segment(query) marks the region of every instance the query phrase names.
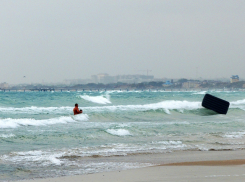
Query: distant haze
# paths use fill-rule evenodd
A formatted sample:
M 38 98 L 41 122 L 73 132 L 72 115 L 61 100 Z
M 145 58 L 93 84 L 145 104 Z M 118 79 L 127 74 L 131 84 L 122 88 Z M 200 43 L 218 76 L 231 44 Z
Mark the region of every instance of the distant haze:
M 0 82 L 16 83 L 53 82 L 60 82 L 66 79 L 81 79 L 90 78 L 92 74 L 106 73 L 110 75 L 127 74 L 147 74 L 145 70 L 153 70 L 148 73 L 153 75 L 157 78 L 194 78 L 198 77 L 207 78 L 222 77 L 229 78 L 233 73 L 245 78 L 245 0 L 132 0 L 92 0 L 88 1 L 76 0 L 23 0 L 19 1 L 11 0 L 2 0 L 0 4 L 0 63 Z

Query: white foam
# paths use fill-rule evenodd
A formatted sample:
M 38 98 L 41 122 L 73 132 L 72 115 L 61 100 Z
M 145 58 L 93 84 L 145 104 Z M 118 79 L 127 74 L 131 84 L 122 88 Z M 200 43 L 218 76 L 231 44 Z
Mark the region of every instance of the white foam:
M 169 110 L 170 109 L 164 108 L 162 109 L 164 110 L 166 114 L 171 114 Z
M 89 116 L 86 114 L 78 114 L 74 116 L 72 116 L 72 120 L 73 119 L 76 121 L 88 121 L 89 120 Z
M 245 105 L 245 99 L 241 100 L 239 100 L 230 102 L 232 106 L 233 104 L 234 106 L 237 105 Z
M 158 144 L 171 145 L 178 145 L 182 144 L 182 141 L 160 141 L 156 142 L 151 142 L 154 144 Z
M 164 149 L 170 150 L 175 149 L 182 149 L 188 146 L 184 144 L 180 141 L 156 141 L 158 142 L 153 142 L 151 143 L 155 145 L 154 148 L 155 149 L 159 150 L 164 147 Z
M 107 129 L 106 132 L 112 135 L 120 136 L 124 136 L 131 135 L 129 131 L 124 129 Z
M 170 122 L 165 122 L 162 124 L 167 125 L 190 125 L 190 122 L 186 121 L 172 121 Z M 192 123 L 193 123 L 193 122 L 192 121 Z M 199 123 L 200 123 L 200 122 L 199 121 Z
M 170 111 L 175 109 L 176 110 L 183 113 L 185 109 L 186 110 L 193 110 L 202 108 L 201 103 L 202 102 L 181 101 L 171 100 L 168 100 L 157 103 L 148 104 L 140 105 L 118 105 L 106 106 L 100 107 L 102 106 L 90 107 L 83 107 L 83 110 L 86 110 L 86 113 L 93 112 L 101 112 L 105 111 L 109 112 L 122 111 L 142 111 L 153 110 L 162 109 L 165 113 L 170 114 Z M 31 114 L 36 114 L 51 113 L 55 114 L 72 113 L 73 107 L 65 107 L 67 106 L 59 107 L 40 107 L 30 106 L 32 107 L 16 108 L 11 107 L 3 108 L 5 107 L 0 108 L 0 112 L 4 112 L 14 114 L 22 113 Z M 99 102 L 102 104 L 111 103 L 109 100 L 109 95 L 108 98 L 106 98 L 102 96 L 95 97 L 85 96 L 90 99 L 92 99 L 91 98 L 95 100 L 94 102 Z M 231 102 L 231 107 L 236 108 L 244 108 L 245 110 L 245 100 L 240 100 L 242 101 Z
M 25 119 L 14 119 L 10 118 L 4 119 L 0 119 L 0 128 L 16 128 L 22 126 L 38 126 L 51 125 L 61 123 L 65 124 L 70 122 L 83 121 L 87 121 L 89 117 L 88 116 L 87 114 L 81 114 L 81 116 L 72 117 L 68 116 L 66 117 L 64 116 L 56 118 L 47 119 L 41 120 L 37 120 L 29 118 Z
M 55 149 L 43 151 L 39 150 L 29 151 L 17 152 L 13 152 L 0 156 L 0 159 L 4 161 L 9 161 L 13 163 L 21 163 L 25 165 L 35 165 L 33 166 L 39 165 L 43 166 L 58 165 L 68 165 L 72 163 L 69 159 L 69 157 L 77 156 L 80 157 L 90 157 L 95 155 L 106 156 L 120 155 L 124 156 L 129 154 L 151 152 L 162 152 L 168 150 L 179 150 L 187 147 L 180 141 L 161 141 L 159 142 L 154 142 L 142 145 L 140 144 L 125 144 L 119 143 L 89 147 L 74 148 L 68 149 L 62 148 L 64 149 Z M 73 164 L 80 164 L 75 162 Z
M 181 110 L 193 110 L 197 109 L 202 108 L 201 103 L 202 102 L 194 102 L 184 101 L 180 101 L 168 100 L 170 101 L 165 101 L 157 103 L 152 104 L 138 105 L 121 105 L 113 106 L 95 107 L 88 107 L 85 109 L 98 112 L 101 111 L 111 111 L 113 112 L 118 110 L 122 110 L 129 111 L 127 110 L 136 111 L 140 111 L 153 110 L 162 109 L 167 113 L 169 114 L 171 112 L 168 110 L 174 110 L 172 109 Z
M 13 134 L 2 134 L 1 136 L 0 134 L 0 138 L 8 138 L 15 137 L 15 135 Z
M 199 150 L 204 151 L 208 151 L 209 150 L 206 146 L 202 145 L 195 145 Z
M 194 94 L 201 95 L 206 94 L 207 91 L 203 91 L 194 93 L 192 94 L 196 95 Z
M 111 103 L 109 99 L 109 95 L 108 94 L 105 96 L 95 96 L 81 95 L 79 96 L 83 99 L 94 103 L 103 104 L 109 104 Z
M 52 153 L 48 151 L 46 152 L 38 150 L 38 151 L 17 152 L 13 152 L 9 155 L 6 155 L 2 156 L 2 159 L 14 162 L 36 162 L 40 164 L 40 165 L 47 166 L 52 164 L 56 165 L 60 165 L 64 162 L 60 160 L 59 157 L 61 157 L 63 153 L 59 152 L 55 153 Z
M 103 145 L 96 147 L 90 147 L 76 148 L 70 149 L 64 152 L 63 156 L 74 156 L 87 157 L 95 155 L 105 156 L 122 155 L 126 155 L 134 153 L 142 153 L 150 151 L 152 148 L 152 146 L 151 145 L 147 147 L 145 145 L 129 144 L 116 143 L 116 144 L 107 145 Z M 161 151 L 166 149 L 166 147 L 165 146 L 155 145 L 154 148 Z
M 74 107 L 40 107 L 32 106 L 30 107 L 17 108 L 11 107 L 0 107 L 0 111 L 3 112 L 14 114 L 25 113 L 35 114 L 50 113 L 61 114 L 65 112 L 67 113 L 72 112 L 73 108 Z
M 112 90 L 104 92 L 106 93 L 106 94 L 119 93 L 124 93 L 126 91 L 115 90 Z M 102 93 L 103 93 L 103 92 L 99 92 Z
M 245 131 L 241 131 L 239 132 L 231 132 L 224 135 L 223 136 L 223 137 L 228 138 L 243 138 L 245 135 Z
M 167 110 L 179 109 L 177 110 L 182 109 L 191 110 L 201 108 L 201 102 L 194 102 L 184 101 L 180 101 L 168 100 L 170 101 L 165 101 L 153 104 L 149 104 L 141 106 L 137 106 L 140 108 L 140 107 L 148 109 L 155 109 L 153 110 L 160 109 L 169 109 Z
M 245 110 L 245 99 L 241 100 L 239 100 L 230 102 L 230 108 L 238 108 L 244 110 Z
M 201 103 L 202 102 L 181 101 L 171 100 L 168 100 L 157 103 L 148 104 L 140 105 L 121 105 L 107 106 L 99 107 L 101 106 L 91 107 L 83 107 L 83 110 L 86 110 L 86 112 L 101 112 L 106 111 L 113 112 L 118 110 L 127 111 L 139 111 L 154 110 L 161 109 L 168 114 L 170 114 L 170 110 L 176 109 L 180 112 L 184 112 L 184 110 L 193 110 L 197 109 L 202 108 Z M 65 107 L 67 106 L 59 107 L 40 107 L 32 106 L 30 107 L 16 108 L 10 107 L 4 108 L 6 107 L 0 107 L 0 112 L 15 114 L 23 113 L 28 114 L 36 114 L 51 113 L 55 114 L 72 113 L 73 107 Z M 109 100 L 109 95 L 107 95 L 106 98 L 103 96 L 92 97 L 88 96 L 82 96 L 80 97 L 85 97 L 91 100 L 95 99 L 94 100 L 94 102 L 100 103 L 102 104 L 111 103 Z M 245 104 L 245 99 L 244 102 Z

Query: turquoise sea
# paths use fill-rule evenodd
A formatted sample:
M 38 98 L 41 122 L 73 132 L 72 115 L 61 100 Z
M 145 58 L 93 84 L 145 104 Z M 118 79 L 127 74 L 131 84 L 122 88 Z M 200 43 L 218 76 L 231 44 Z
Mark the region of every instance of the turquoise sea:
M 194 150 L 199 151 L 230 150 L 241 150 L 245 148 L 245 92 L 239 91 L 188 91 L 184 92 L 150 91 L 126 91 L 56 92 L 0 92 L 0 181 L 40 178 L 93 173 L 105 171 L 144 167 L 154 165 L 140 161 L 124 161 L 123 157 L 131 155 L 152 154 Z M 220 115 L 201 107 L 202 100 L 206 92 L 230 102 L 230 107 L 227 115 Z M 73 116 L 72 111 L 75 103 L 79 103 L 79 108 L 83 110 L 83 114 Z M 118 160 L 111 160 L 116 156 Z

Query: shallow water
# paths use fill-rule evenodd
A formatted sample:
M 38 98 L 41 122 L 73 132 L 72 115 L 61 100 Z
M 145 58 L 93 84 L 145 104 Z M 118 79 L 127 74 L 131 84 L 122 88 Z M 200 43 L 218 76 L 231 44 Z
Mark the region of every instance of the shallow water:
M 0 180 L 12 180 L 91 173 L 110 170 L 134 168 L 152 165 L 144 162 L 125 162 L 104 160 L 105 156 L 123 156 L 152 153 L 164 153 L 176 151 L 197 150 L 205 151 L 222 150 L 239 150 L 245 148 L 244 138 L 245 134 L 245 92 L 222 92 L 212 91 L 193 92 L 135 91 L 130 92 L 114 91 L 106 92 L 0 92 Z M 230 102 L 230 107 L 227 115 L 219 115 L 202 107 L 201 102 L 206 92 Z M 73 116 L 72 109 L 76 102 L 84 113 L 80 115 Z

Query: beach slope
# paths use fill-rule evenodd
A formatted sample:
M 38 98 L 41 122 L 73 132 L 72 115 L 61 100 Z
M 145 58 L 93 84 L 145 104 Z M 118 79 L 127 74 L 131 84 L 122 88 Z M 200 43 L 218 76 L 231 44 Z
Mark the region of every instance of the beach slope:
M 134 169 L 122 171 L 118 171 L 98 173 L 92 174 L 72 176 L 61 177 L 55 178 L 42 179 L 30 180 L 22 181 L 25 182 L 72 182 L 83 182 L 87 181 L 96 182 L 107 182 L 111 181 L 120 182 L 149 182 L 172 181 L 187 181 L 191 182 L 198 181 L 245 181 L 245 159 L 237 160 L 204 161 L 186 162 L 165 164 L 157 166 Z

